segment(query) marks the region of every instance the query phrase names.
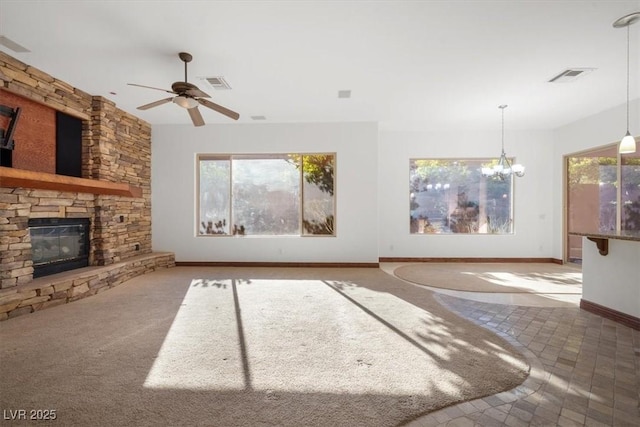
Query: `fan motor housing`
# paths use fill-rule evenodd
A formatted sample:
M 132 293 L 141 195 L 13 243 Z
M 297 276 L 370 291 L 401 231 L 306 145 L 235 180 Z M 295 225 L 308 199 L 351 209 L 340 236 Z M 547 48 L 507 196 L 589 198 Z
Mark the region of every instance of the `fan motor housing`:
M 177 93 L 178 94 L 183 94 L 189 90 L 198 90 L 198 87 L 193 84 L 186 82 L 174 82 L 171 87 L 173 92 Z

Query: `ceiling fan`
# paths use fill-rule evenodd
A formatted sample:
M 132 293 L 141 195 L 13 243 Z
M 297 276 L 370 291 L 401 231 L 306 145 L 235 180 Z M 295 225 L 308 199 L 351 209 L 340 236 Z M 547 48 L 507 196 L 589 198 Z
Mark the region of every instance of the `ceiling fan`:
M 171 90 L 130 83 L 128 85 L 158 90 L 177 95 L 137 107 L 140 110 L 145 110 L 162 105 L 166 103 L 173 102 L 181 107 L 186 108 L 192 121 L 195 126 L 201 126 L 205 124 L 201 114 L 198 109 L 198 105 L 202 105 L 220 113 L 234 120 L 239 119 L 239 114 L 222 106 L 202 98 L 211 98 L 208 94 L 202 91 L 196 86 L 187 81 L 187 65 L 192 59 L 192 55 L 185 52 L 181 52 L 178 57 L 184 62 L 185 74 L 185 80 L 172 83 Z

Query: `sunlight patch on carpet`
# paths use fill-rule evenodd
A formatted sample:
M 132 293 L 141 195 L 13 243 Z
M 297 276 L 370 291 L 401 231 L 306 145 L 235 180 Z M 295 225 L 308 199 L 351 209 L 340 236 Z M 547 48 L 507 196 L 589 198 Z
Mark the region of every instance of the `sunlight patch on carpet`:
M 412 283 L 453 290 L 469 292 L 506 293 L 563 294 L 578 295 L 582 292 L 582 272 L 573 268 L 547 263 L 416 263 L 404 265 L 394 269 L 393 274 L 397 277 Z
M 581 272 L 554 273 L 556 274 L 547 273 L 540 275 L 532 274 L 528 275 L 502 271 L 489 271 L 480 273 L 470 271 L 466 272 L 464 270 L 461 274 L 474 276 L 487 282 L 497 285 L 518 288 L 525 290 L 550 293 L 567 292 L 569 287 L 577 293 L 581 293 Z
M 230 281 L 210 282 L 195 278 L 192 282 L 144 384 L 148 388 L 209 389 L 226 390 L 244 390 L 241 360 L 238 356 L 237 345 L 238 339 L 235 320 L 233 296 L 230 287 Z
M 368 394 L 427 396 L 436 389 L 450 396 L 458 396 L 468 385 L 467 376 L 484 352 L 462 340 L 447 322 L 393 295 L 342 282 L 325 282 L 317 280 L 213 280 L 193 279 L 186 295 L 144 384 L 147 388 L 162 389 L 226 390 L 255 390 L 269 392 Z M 523 362 L 510 358 L 502 358 L 511 365 L 526 370 Z M 497 347 L 493 351 L 499 354 L 503 350 Z M 434 379 L 433 372 L 440 372 Z

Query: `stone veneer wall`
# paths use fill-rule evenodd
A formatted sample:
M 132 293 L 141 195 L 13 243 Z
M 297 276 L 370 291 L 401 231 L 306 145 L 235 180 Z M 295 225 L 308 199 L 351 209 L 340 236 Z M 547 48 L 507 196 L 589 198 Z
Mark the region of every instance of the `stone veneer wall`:
M 151 253 L 151 130 L 149 125 L 137 118 L 116 108 L 115 104 L 101 97 L 94 97 L 92 101 L 91 138 L 88 151 L 90 160 L 87 164 L 87 177 L 107 181 L 128 183 L 141 188 L 143 195 L 141 199 L 100 195 L 96 197 L 94 233 L 93 240 L 95 261 L 97 265 L 107 265 L 143 253 Z
M 145 255 L 131 257 L 124 261 L 101 267 L 75 270 L 69 273 L 38 278 L 25 285 L 0 290 L 0 321 L 78 300 L 101 292 L 116 286 L 134 277 L 154 271 L 160 268 L 167 268 L 175 266 L 174 253 L 153 253 Z
M 131 184 L 142 188 L 143 198 L 136 198 L 14 188 L 0 188 L 0 290 L 30 283 L 33 279 L 30 236 L 27 227 L 28 219 L 39 217 L 87 217 L 91 219 L 90 265 L 111 265 L 135 256 L 151 252 L 151 129 L 149 124 L 117 108 L 114 103 L 102 97 L 92 96 L 61 81 L 0 51 L 0 90 L 7 90 L 83 120 L 83 178 Z

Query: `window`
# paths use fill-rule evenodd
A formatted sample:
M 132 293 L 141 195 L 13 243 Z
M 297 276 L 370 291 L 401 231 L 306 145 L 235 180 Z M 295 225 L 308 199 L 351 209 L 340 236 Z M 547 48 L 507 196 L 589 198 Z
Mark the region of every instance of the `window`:
M 260 235 L 264 236 L 281 235 L 301 235 L 305 236 L 320 235 L 335 235 L 334 223 L 335 211 L 334 186 L 335 154 L 273 154 L 269 155 L 202 155 L 198 156 L 199 170 L 199 184 L 198 235 Z
M 575 156 L 567 157 L 568 209 L 568 229 L 572 232 L 590 232 L 615 233 L 617 222 L 617 150 L 617 146 L 612 146 L 601 149 L 585 152 Z M 577 236 L 576 242 L 581 245 L 581 237 Z
M 618 230 L 627 233 L 640 233 L 640 152 L 618 157 L 617 144 L 566 156 L 567 190 L 567 231 L 565 261 L 580 263 L 582 258 L 582 236 L 569 234 L 573 232 L 589 233 L 616 234 Z
M 451 234 L 455 233 L 476 234 L 513 234 L 513 187 L 512 178 L 484 178 L 481 173 L 481 167 L 490 167 L 497 160 L 483 159 L 468 159 L 464 160 L 444 159 L 410 159 L 410 234 Z
M 621 156 L 621 202 L 622 206 L 621 219 L 621 231 L 637 235 L 640 233 L 640 149 L 634 153 Z

